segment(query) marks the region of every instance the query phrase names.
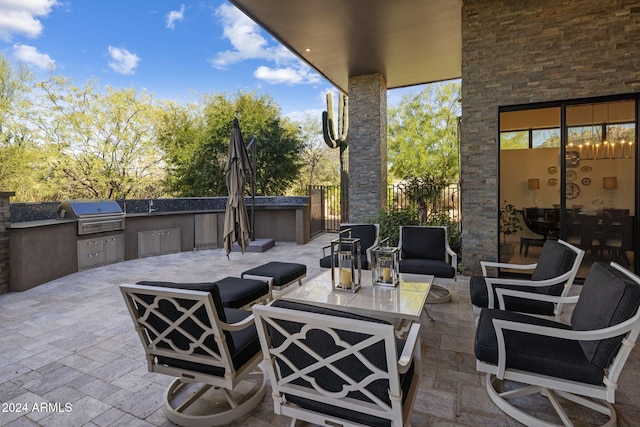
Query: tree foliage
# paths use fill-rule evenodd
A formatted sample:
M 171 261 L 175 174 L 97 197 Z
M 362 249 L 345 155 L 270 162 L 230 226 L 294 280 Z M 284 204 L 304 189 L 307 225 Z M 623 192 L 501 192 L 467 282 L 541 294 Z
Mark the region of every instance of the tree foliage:
M 162 157 L 157 148 L 154 137 L 155 120 L 157 109 L 150 96 L 144 92 L 138 93 L 133 89 L 114 89 L 106 86 L 106 92 L 98 92 L 95 81 L 88 81 L 84 87 L 76 87 L 63 77 L 53 77 L 39 85 L 45 94 L 43 104 L 46 111 L 40 122 L 47 139 L 58 154 L 51 168 L 51 181 L 58 188 L 60 198 L 136 198 L 157 197 L 163 193 L 157 184 L 163 177 Z
M 308 185 L 340 185 L 339 164 L 339 150 L 332 149 L 324 142 L 321 123 L 316 116 L 308 114 L 298 123 L 299 129 L 300 137 L 303 142 L 303 148 L 300 154 L 300 158 L 303 165 L 301 169 L 299 177 L 294 188 L 294 193 L 299 194 L 306 194 Z
M 222 94 L 205 96 L 198 112 L 176 111 L 169 115 L 165 115 L 159 138 L 167 154 L 166 160 L 170 163 L 168 182 L 172 192 L 180 196 L 218 196 L 227 194 L 225 168 L 233 119 L 238 118 L 246 145 L 254 138 L 257 149 L 257 158 L 254 166 L 256 173 L 256 195 L 283 195 L 298 175 L 301 165 L 299 154 L 302 148 L 302 143 L 298 136 L 298 130 L 288 119 L 281 117 L 279 108 L 270 97 L 252 92 L 241 92 L 233 96 Z
M 25 67 L 14 67 L 1 53 L 0 58 L 0 190 L 16 192 L 15 201 L 43 200 L 47 198 L 49 188 L 46 183 L 48 155 L 43 146 L 38 142 L 37 129 L 30 120 L 34 108 L 32 96 L 33 76 Z
M 388 122 L 388 156 L 391 174 L 400 179 L 423 176 L 428 170 L 433 177 L 448 181 L 457 180 L 459 151 L 458 134 L 458 118 L 461 113 L 459 100 L 460 96 L 460 84 L 456 82 L 426 85 L 422 92 L 404 96 L 397 106 L 389 109 Z

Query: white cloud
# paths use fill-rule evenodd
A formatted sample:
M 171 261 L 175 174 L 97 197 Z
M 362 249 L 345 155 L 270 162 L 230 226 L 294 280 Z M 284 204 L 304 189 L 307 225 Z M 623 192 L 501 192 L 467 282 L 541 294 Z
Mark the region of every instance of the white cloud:
M 284 83 L 291 84 L 314 83 L 319 82 L 319 77 L 306 65 L 280 44 L 269 42 L 262 34 L 259 26 L 234 6 L 227 4 L 222 4 L 215 12 L 223 28 L 223 37 L 229 40 L 234 49 L 220 52 L 210 60 L 211 65 L 218 69 L 225 69 L 229 66 L 247 60 L 265 60 L 274 63 L 276 67 L 260 66 L 254 72 L 254 76 L 269 83 Z
M 183 5 L 182 4 L 179 11 L 171 11 L 167 14 L 166 21 L 166 27 L 170 29 L 174 29 L 175 27 L 175 23 L 181 21 L 183 21 L 184 18 L 185 6 Z
M 116 72 L 122 74 L 134 74 L 135 69 L 141 59 L 135 54 L 124 48 L 109 46 L 108 49 L 111 60 L 108 63 L 109 67 Z
M 21 44 L 13 44 L 13 56 L 20 61 L 33 65 L 41 69 L 47 69 L 55 67 L 55 62 L 49 55 L 42 53 L 38 52 L 37 48 L 32 46 Z
M 13 35 L 20 34 L 32 38 L 39 36 L 43 30 L 43 26 L 38 18 L 45 17 L 49 14 L 52 8 L 58 4 L 57 0 L 0 0 L 0 38 L 6 41 L 10 41 Z
M 255 77 L 268 83 L 275 84 L 287 84 L 292 85 L 304 83 L 315 83 L 320 81 L 319 76 L 312 73 L 309 68 L 305 66 L 293 67 L 272 68 L 265 66 L 259 66 L 254 72 Z

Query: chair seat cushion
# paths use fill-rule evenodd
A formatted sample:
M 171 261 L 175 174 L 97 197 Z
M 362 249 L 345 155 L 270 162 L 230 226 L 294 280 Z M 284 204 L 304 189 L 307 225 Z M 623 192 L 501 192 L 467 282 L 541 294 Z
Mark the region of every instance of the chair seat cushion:
M 521 298 L 505 297 L 505 310 L 516 311 L 544 315 L 554 315 L 554 304 L 550 302 L 533 300 Z M 470 280 L 470 295 L 471 303 L 477 307 L 484 308 L 488 307 L 488 296 L 485 278 L 478 276 L 473 276 Z M 499 307 L 496 291 L 495 293 L 495 288 L 506 288 L 514 290 L 529 292 L 536 292 L 535 287 L 526 286 L 498 285 L 494 285 L 494 309 Z
M 331 268 L 331 256 L 329 255 L 320 259 L 320 267 L 325 268 Z M 361 268 L 365 270 L 369 269 L 368 261 L 365 253 L 361 256 Z M 334 255 L 335 258 L 338 255 Z M 337 260 L 335 262 L 337 266 Z
M 604 369 L 592 364 L 587 360 L 580 344 L 576 341 L 512 331 L 505 331 L 505 345 L 507 352 L 506 369 L 518 369 L 543 375 L 597 385 L 603 384 Z M 497 365 L 498 361 L 498 353 L 497 340 L 493 324 L 493 319 L 500 319 L 561 329 L 570 330 L 570 326 L 550 320 L 524 314 L 494 309 L 483 309 L 480 315 L 476 331 L 474 350 L 477 359 L 487 363 Z
M 286 395 L 288 401 L 306 409 L 370 426 L 390 427 L 390 421 L 378 417 L 331 405 L 311 399 L 305 399 L 298 396 Z M 386 324 L 390 323 L 383 320 L 337 310 L 283 300 L 275 300 L 272 306 L 304 311 L 351 319 L 364 320 L 377 323 Z M 344 385 L 344 379 L 337 378 L 329 369 L 325 368 L 318 371 L 307 372 L 307 377 L 312 377 L 325 389 L 341 390 Z M 345 370 L 357 382 L 372 374 L 369 368 L 364 369 L 362 363 L 352 360 L 343 359 L 336 363 L 336 368 Z M 386 366 L 386 357 L 383 344 L 378 343 L 362 353 L 375 366 L 384 370 Z M 313 351 L 322 354 L 335 346 L 334 338 L 320 333 L 307 341 L 307 345 L 311 346 Z M 388 382 L 379 380 L 368 384 L 367 388 L 369 392 L 375 394 L 380 400 L 389 402 L 388 389 Z M 400 375 L 400 383 L 403 394 L 403 403 L 409 394 L 414 372 L 413 362 L 406 373 Z M 357 334 L 346 331 L 339 331 L 340 338 L 346 342 L 353 344 L 365 338 Z M 289 359 L 298 362 L 307 359 L 307 364 L 314 363 L 312 359 L 307 357 L 300 351 L 295 351 L 291 354 L 285 354 Z M 368 401 L 359 391 L 352 391 L 347 395 L 351 398 Z M 283 364 L 279 364 L 283 377 L 292 373 L 290 367 Z M 396 343 L 397 354 L 401 354 L 405 341 L 397 338 Z M 280 345 L 281 335 L 271 333 L 274 347 Z M 290 333 L 300 327 L 291 322 L 287 327 Z M 307 387 L 306 381 L 301 380 L 297 385 Z M 342 367 L 341 362 L 350 363 Z
M 219 291 L 224 307 L 233 308 L 241 308 L 250 303 L 258 299 L 267 295 L 269 291 L 269 283 L 261 280 L 227 277 L 215 282 L 218 286 Z
M 306 275 L 306 265 L 303 264 L 273 261 L 243 272 L 240 277 L 247 275 L 267 277 L 273 278 L 273 287 L 281 287 L 297 280 Z
M 399 261 L 399 269 L 400 273 L 409 273 L 429 275 L 444 278 L 451 278 L 455 277 L 455 270 L 453 266 L 444 261 L 431 259 L 408 258 L 404 258 Z

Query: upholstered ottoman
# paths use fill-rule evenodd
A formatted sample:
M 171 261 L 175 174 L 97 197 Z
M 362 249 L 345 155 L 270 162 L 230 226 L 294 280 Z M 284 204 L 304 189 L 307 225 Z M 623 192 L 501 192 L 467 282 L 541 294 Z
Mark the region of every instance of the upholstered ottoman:
M 217 285 L 220 297 L 224 307 L 238 309 L 250 307 L 253 303 L 266 302 L 271 299 L 269 281 L 264 279 L 248 279 L 227 277 L 213 282 Z M 210 288 L 211 283 L 180 283 L 156 281 L 142 281 L 137 283 L 138 285 L 156 286 L 192 290 L 206 290 Z
M 272 290 L 281 291 L 293 283 L 297 281 L 300 286 L 302 284 L 302 280 L 306 275 L 306 265 L 294 263 L 281 262 L 273 261 L 246 271 L 241 274 L 241 278 L 263 279 L 267 278 L 272 280 Z

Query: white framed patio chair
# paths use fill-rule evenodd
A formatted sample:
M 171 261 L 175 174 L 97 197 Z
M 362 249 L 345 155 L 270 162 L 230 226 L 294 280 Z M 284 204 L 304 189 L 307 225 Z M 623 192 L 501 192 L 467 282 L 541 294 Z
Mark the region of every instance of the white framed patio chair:
M 570 291 L 583 259 L 585 251 L 573 245 L 562 240 L 546 240 L 543 246 L 538 262 L 530 264 L 521 264 L 481 261 L 482 276 L 475 276 L 470 278 L 470 298 L 475 313 L 479 315 L 481 308 L 498 308 L 497 289 L 503 289 L 503 305 L 499 307 L 506 310 L 553 317 L 558 321 L 562 314 L 563 303 L 572 301 L 566 299 Z M 490 277 L 489 268 L 500 268 L 521 271 L 532 271 L 529 277 L 522 279 L 511 277 Z M 526 297 L 526 293 L 534 293 L 550 297 L 532 299 Z
M 420 324 L 412 324 L 405 341 L 396 339 L 394 326 L 387 322 L 341 311 L 282 300 L 276 300 L 267 306 L 254 306 L 254 313 L 263 351 L 265 366 L 271 385 L 275 413 L 293 418 L 290 426 L 295 426 L 299 420 L 325 426 L 357 427 L 374 426 L 410 426 L 411 413 L 421 379 Z
M 478 322 L 474 347 L 477 371 L 486 374 L 486 387 L 491 400 L 509 416 L 528 426 L 569 426 L 595 420 L 605 426 L 616 426 L 615 397 L 620 375 L 640 332 L 640 278 L 617 264 L 595 263 L 591 268 L 572 314 L 570 325 L 526 314 L 494 309 L 483 309 Z M 539 418 L 540 407 L 533 413 L 512 400 L 538 394 L 543 394 L 556 412 L 558 421 Z M 516 388 L 506 390 L 505 381 Z
M 186 426 L 206 426 L 226 424 L 250 411 L 263 399 L 265 393 L 266 377 L 259 368 L 262 355 L 253 317 L 250 311 L 223 307 L 216 284 L 211 283 L 206 290 L 191 290 L 143 285 L 121 284 L 120 289 L 144 349 L 149 371 L 177 377 L 166 390 L 164 412 L 168 419 L 176 424 Z

